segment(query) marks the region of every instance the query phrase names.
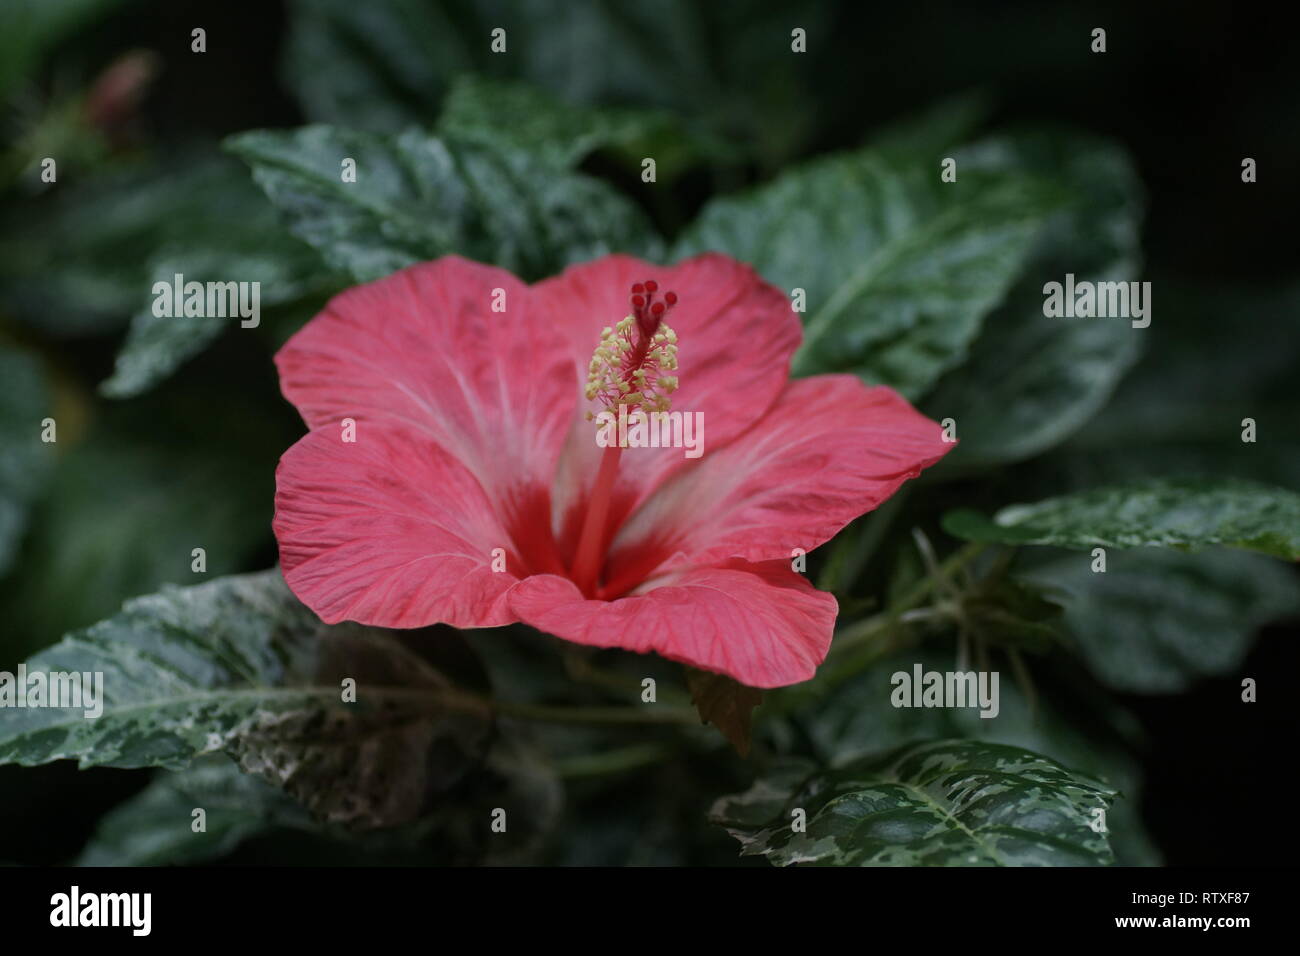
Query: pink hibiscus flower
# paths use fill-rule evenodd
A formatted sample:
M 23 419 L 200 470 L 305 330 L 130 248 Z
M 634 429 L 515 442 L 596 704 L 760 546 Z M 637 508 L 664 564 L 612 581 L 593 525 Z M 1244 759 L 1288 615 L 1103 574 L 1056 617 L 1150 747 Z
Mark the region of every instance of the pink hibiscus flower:
M 791 569 L 795 549 L 811 551 L 950 450 L 938 427 L 888 387 L 868 387 L 851 375 L 827 375 L 789 381 L 789 362 L 801 339 L 801 326 L 786 297 L 745 265 L 708 253 L 665 268 L 618 254 L 578 266 L 530 287 L 502 269 L 448 256 L 342 292 L 276 354 L 283 393 L 300 411 L 311 431 L 285 453 L 278 468 L 274 525 L 286 583 L 321 619 L 409 629 L 441 622 L 466 629 L 521 622 L 572 642 L 650 652 L 763 689 L 811 678 L 829 648 L 838 604 Z M 601 447 L 591 415 L 620 404 L 627 410 L 700 412 L 707 431 L 702 458 L 672 447 Z

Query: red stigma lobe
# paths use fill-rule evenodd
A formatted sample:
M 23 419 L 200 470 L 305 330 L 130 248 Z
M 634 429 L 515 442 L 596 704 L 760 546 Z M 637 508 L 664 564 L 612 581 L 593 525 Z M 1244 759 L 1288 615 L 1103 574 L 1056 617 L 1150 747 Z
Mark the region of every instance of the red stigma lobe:
M 630 302 L 632 313 L 641 336 L 641 343 L 647 343 L 653 337 L 667 313 L 678 302 L 678 296 L 670 291 L 663 294 L 663 301 L 655 301 L 655 294 L 658 290 L 658 284 L 654 279 L 634 284 L 631 288 Z

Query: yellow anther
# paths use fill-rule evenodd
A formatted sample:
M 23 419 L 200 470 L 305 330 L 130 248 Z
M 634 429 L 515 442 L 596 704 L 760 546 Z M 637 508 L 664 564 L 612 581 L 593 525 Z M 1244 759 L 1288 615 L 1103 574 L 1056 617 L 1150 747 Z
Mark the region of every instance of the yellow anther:
M 677 369 L 676 333 L 662 321 L 648 342 L 641 338 L 641 331 L 634 316 L 628 315 L 611 327 L 606 327 L 589 363 L 584 395 L 588 401 L 598 402 L 607 409 L 616 410 L 621 405 L 627 407 L 629 413 L 640 409 L 650 412 L 668 412 L 671 405 L 669 395 L 680 387 L 677 375 L 664 374 Z M 595 414 L 588 410 L 586 417 L 588 421 L 594 420 Z

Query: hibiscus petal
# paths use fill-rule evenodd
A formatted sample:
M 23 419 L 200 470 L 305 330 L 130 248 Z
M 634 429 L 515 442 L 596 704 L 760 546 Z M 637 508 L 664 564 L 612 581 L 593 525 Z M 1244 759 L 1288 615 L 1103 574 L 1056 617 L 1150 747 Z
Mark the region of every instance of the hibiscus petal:
M 705 413 L 706 451 L 723 447 L 760 418 L 782 390 L 793 354 L 801 340 L 801 325 L 784 294 L 760 278 L 752 268 L 720 254 L 704 254 L 667 268 L 617 254 L 567 269 L 563 274 L 533 286 L 537 308 L 568 336 L 576 380 L 586 381 L 588 363 L 604 326 L 610 326 L 629 313 L 629 290 L 633 283 L 652 278 L 662 291 L 676 291 L 679 302 L 666 319 L 677 334 L 680 388 L 672 397 L 674 410 Z M 583 402 L 573 418 L 553 497 L 563 540 L 572 546 L 602 449 L 596 446 L 595 427 L 581 418 L 587 409 L 601 410 L 592 403 Z M 614 527 L 667 476 L 691 462 L 680 450 L 627 449 L 624 453 L 609 523 Z
M 412 427 L 394 423 L 360 422 L 353 442 L 343 442 L 338 427 L 328 426 L 310 432 L 285 453 L 277 469 L 274 529 L 279 543 L 283 576 L 292 591 L 328 624 L 347 619 L 377 626 L 411 629 L 442 621 L 459 627 L 496 626 L 514 621 L 504 595 L 526 569 L 476 478 L 453 457 Z M 494 546 L 505 550 L 506 571 L 492 572 Z
M 736 557 L 750 561 L 789 560 L 795 547 L 810 552 L 858 516 L 879 506 L 905 481 L 942 458 L 955 444 L 943 441 L 941 427 L 919 413 L 891 388 L 865 386 L 853 375 L 827 375 L 792 381 L 759 424 L 725 448 L 710 451 L 701 461 L 663 485 L 621 529 L 612 546 L 605 574 L 612 593 L 619 593 L 621 581 L 631 586 L 664 563 L 700 565 Z
M 401 423 L 446 450 L 472 471 L 494 499 L 520 483 L 548 489 L 578 396 L 568 339 L 531 306 L 531 289 L 506 271 L 451 255 L 342 292 L 275 355 L 283 392 L 313 429 L 350 417 L 358 421 Z
M 834 597 L 815 588 L 783 562 L 749 563 L 736 561 L 720 567 L 696 568 L 670 577 L 650 590 L 610 602 L 585 599 L 571 581 L 551 574 L 529 577 L 510 592 L 510 608 L 526 623 L 559 637 L 582 644 L 654 653 L 694 667 L 725 674 L 753 688 L 772 688 L 808 680 L 825 657 L 831 641 L 837 609 Z

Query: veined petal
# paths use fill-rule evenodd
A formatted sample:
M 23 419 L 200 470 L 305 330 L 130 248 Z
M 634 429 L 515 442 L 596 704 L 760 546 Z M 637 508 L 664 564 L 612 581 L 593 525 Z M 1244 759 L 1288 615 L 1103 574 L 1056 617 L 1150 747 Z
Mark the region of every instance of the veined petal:
M 829 649 L 837 610 L 835 597 L 815 589 L 784 562 L 753 564 L 737 561 L 718 567 L 692 569 L 668 577 L 642 592 L 609 602 L 585 599 L 573 583 L 556 575 L 538 575 L 522 581 L 509 594 L 510 607 L 524 622 L 563 639 L 599 647 L 615 647 L 638 652 L 651 652 L 694 667 L 726 674 L 753 688 L 773 688 L 810 679 Z
M 761 418 L 787 381 L 790 360 L 801 339 L 801 325 L 784 293 L 762 280 L 750 267 L 720 254 L 705 254 L 666 268 L 618 254 L 580 265 L 533 287 L 537 308 L 568 335 L 575 379 L 583 382 L 601 331 L 629 313 L 628 290 L 635 283 L 652 278 L 662 290 L 676 292 L 678 300 L 669 320 L 678 337 L 679 387 L 672 397 L 673 409 L 705 415 L 705 452 L 725 446 Z M 553 500 L 562 549 L 572 547 L 601 454 L 592 424 L 583 419 L 588 404 L 580 402 L 565 443 Z M 610 514 L 612 529 L 670 474 L 692 463 L 680 449 L 626 448 Z
M 568 338 L 532 307 L 530 288 L 506 271 L 451 255 L 342 292 L 285 344 L 276 357 L 283 392 L 312 428 L 335 425 L 344 418 L 403 424 L 415 440 L 438 445 L 472 472 L 495 502 L 521 482 L 549 487 L 578 396 Z
M 389 420 L 357 422 L 356 442 L 343 442 L 338 426 L 328 425 L 308 433 L 284 454 L 276 473 L 277 484 L 274 529 L 279 543 L 283 576 L 292 591 L 327 623 L 349 620 L 376 626 L 412 629 L 441 621 L 459 627 L 492 627 L 514 621 L 504 597 L 527 568 L 479 483 L 459 461 L 415 428 Z M 506 571 L 492 571 L 494 547 L 503 549 Z
M 924 468 L 935 463 L 955 445 L 942 440 L 942 427 L 920 414 L 891 388 L 865 386 L 853 375 L 827 375 L 791 381 L 765 417 L 737 440 L 705 457 L 661 486 L 622 528 L 611 546 L 605 576 L 608 583 L 639 581 L 668 561 L 670 566 L 709 564 L 735 557 L 751 561 L 790 560 L 795 547 L 810 552 L 859 515 L 874 509 Z

